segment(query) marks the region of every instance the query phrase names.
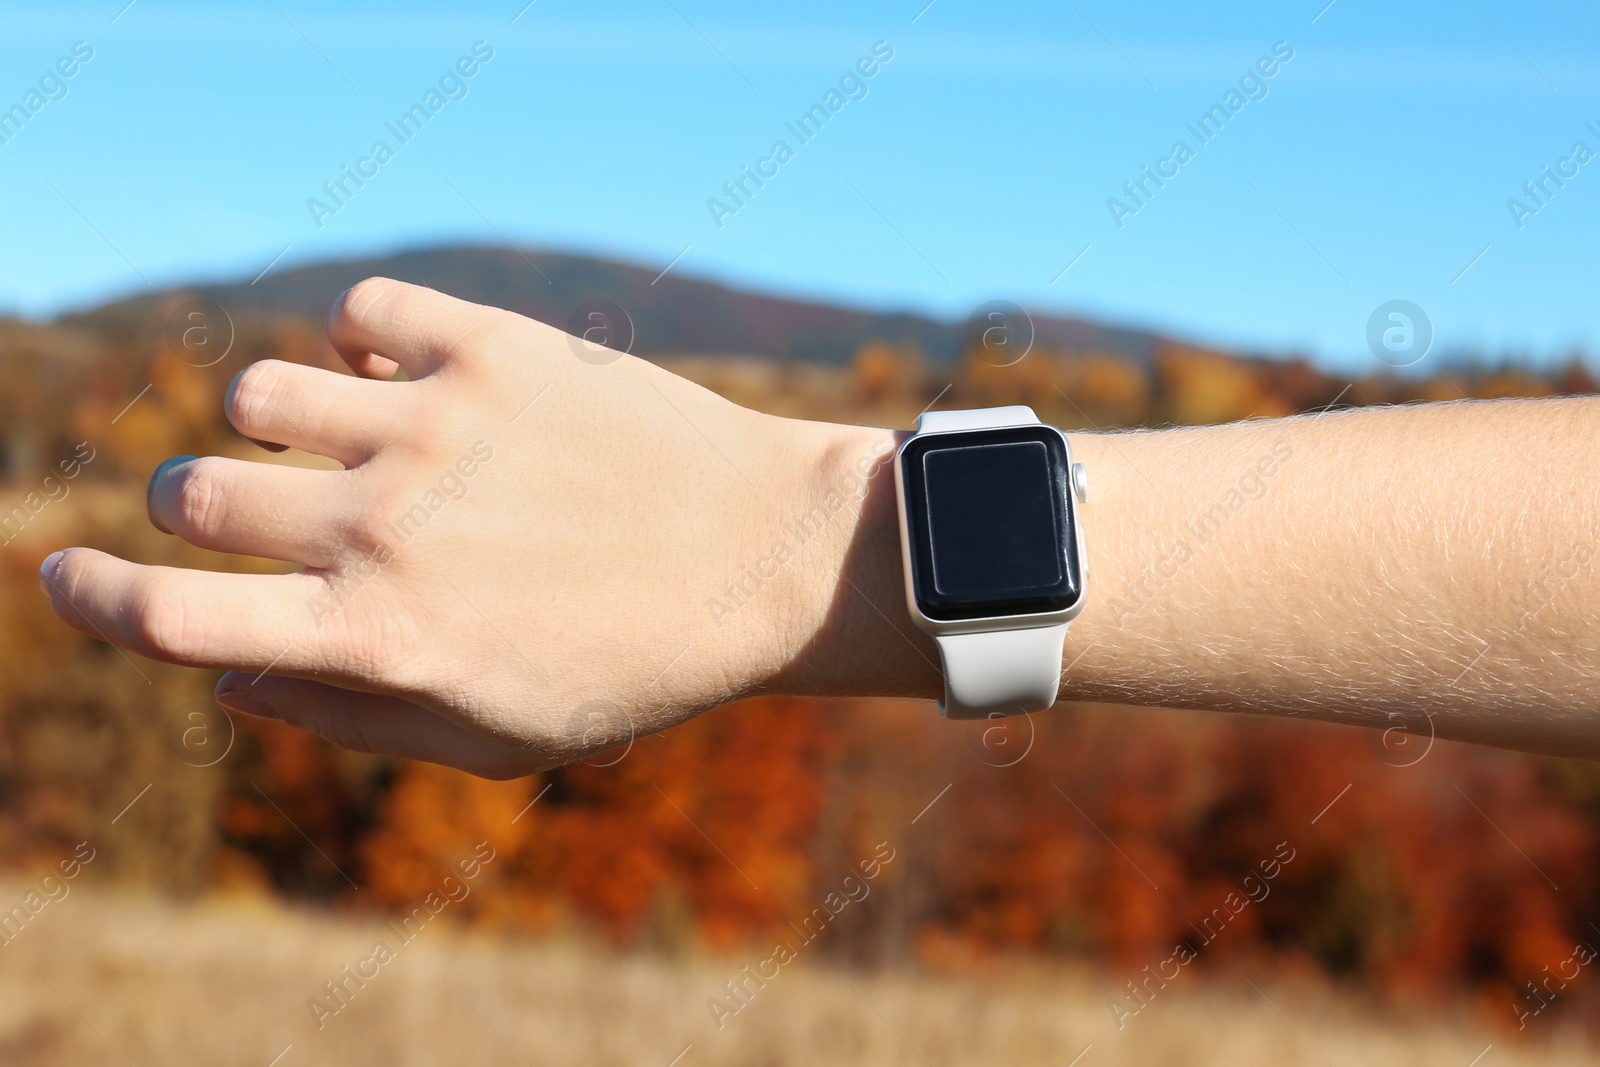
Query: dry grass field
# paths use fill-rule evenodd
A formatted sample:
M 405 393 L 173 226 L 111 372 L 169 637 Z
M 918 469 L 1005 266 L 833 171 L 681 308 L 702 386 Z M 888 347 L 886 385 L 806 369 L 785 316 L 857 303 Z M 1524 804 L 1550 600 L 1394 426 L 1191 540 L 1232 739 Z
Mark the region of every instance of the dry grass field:
M 846 972 L 800 957 L 718 1030 L 706 1003 L 751 959 L 621 955 L 574 941 L 506 941 L 435 925 L 426 927 L 360 986 L 346 978 L 346 1006 L 318 1022 L 306 1002 L 371 954 L 376 940 L 400 941 L 381 919 L 302 914 L 258 898 L 215 898 L 187 906 L 83 886 L 47 906 L 0 951 L 0 1063 L 21 1065 L 206 1064 L 230 1067 L 441 1064 L 728 1065 L 1068 1065 L 1436 1065 L 1453 1067 L 1594 1062 L 1576 1035 L 1546 1032 L 1537 1045 L 1467 1023 L 1468 1013 L 1384 1010 L 1321 987 L 1246 976 L 1184 975 L 1119 1032 L 1105 1006 L 1115 981 L 1078 969 L 1002 963 L 967 976 Z M 4 900 L 20 899 L 28 886 L 12 883 Z

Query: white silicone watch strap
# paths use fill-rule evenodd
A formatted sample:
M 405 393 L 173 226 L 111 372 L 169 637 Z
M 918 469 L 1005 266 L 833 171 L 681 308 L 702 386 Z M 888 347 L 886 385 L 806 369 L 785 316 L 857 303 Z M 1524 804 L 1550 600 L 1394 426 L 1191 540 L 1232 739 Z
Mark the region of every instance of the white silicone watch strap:
M 931 433 L 975 429 L 987 429 L 1018 425 L 1038 424 L 1040 420 L 1031 408 L 1022 405 L 923 413 L 918 420 L 918 433 Z
M 946 698 L 939 705 L 945 716 L 955 720 L 1030 713 L 1052 707 L 1058 695 L 1067 623 L 1048 626 L 963 634 L 936 635 L 946 679 Z M 1012 406 L 923 413 L 918 420 L 918 434 L 1038 424 L 1039 418 L 1029 406 Z
M 1068 623 L 1036 628 L 935 636 L 943 662 L 946 681 L 945 699 L 939 704 L 945 717 L 953 719 L 968 719 L 999 715 L 1025 714 L 1046 709 L 1055 703 L 1059 690 L 1064 644 Z

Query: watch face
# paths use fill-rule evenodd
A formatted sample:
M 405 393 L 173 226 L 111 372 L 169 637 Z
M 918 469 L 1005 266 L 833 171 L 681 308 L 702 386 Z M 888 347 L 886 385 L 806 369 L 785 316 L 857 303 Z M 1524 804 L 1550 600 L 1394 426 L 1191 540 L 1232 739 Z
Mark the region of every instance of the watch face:
M 918 608 L 932 620 L 956 620 L 1047 613 L 1067 609 L 1079 598 L 1081 585 L 1069 484 L 1069 459 L 1063 437 L 1050 427 L 1033 425 L 914 436 L 902 452 L 901 462 L 913 590 Z

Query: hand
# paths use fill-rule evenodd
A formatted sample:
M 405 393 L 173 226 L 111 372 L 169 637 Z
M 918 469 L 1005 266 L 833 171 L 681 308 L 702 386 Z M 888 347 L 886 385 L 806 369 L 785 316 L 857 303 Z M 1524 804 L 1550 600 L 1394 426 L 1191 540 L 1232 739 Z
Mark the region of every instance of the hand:
M 151 522 L 199 547 L 303 564 L 297 574 L 245 575 L 142 566 L 82 547 L 51 555 L 40 572 L 54 609 L 68 624 L 156 660 L 225 669 L 216 698 L 231 710 L 285 720 L 349 748 L 441 762 L 494 778 L 524 775 L 677 723 L 730 698 L 767 689 L 825 691 L 827 614 L 862 508 L 864 478 L 893 444 L 889 433 L 772 418 L 744 409 L 648 363 L 582 342 L 534 321 L 380 278 L 348 290 L 330 314 L 328 337 L 359 378 L 277 361 L 258 362 L 235 377 L 224 402 L 228 419 L 248 439 L 325 455 L 345 469 L 316 470 L 214 457 L 178 457 L 159 466 L 148 487 Z

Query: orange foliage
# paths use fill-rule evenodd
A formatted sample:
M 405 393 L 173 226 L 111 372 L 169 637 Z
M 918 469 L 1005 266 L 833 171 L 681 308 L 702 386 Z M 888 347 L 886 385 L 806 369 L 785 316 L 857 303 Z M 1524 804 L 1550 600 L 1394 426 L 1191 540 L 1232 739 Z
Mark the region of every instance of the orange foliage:
M 1407 989 L 1440 990 L 1467 984 L 1504 993 L 1570 953 L 1593 895 L 1594 828 L 1552 788 L 1548 761 L 1412 737 L 1404 748 L 1350 728 L 1107 708 L 1077 708 L 994 726 L 943 722 L 931 706 L 852 701 L 819 704 L 771 698 L 746 701 L 533 782 L 487 783 L 429 765 L 405 766 L 362 853 L 365 884 L 395 907 L 410 908 L 477 839 L 498 849 L 494 878 L 474 895 L 478 919 L 536 927 L 562 919 L 590 922 L 624 942 L 657 932 L 664 903 L 680 900 L 696 933 L 713 945 L 764 941 L 808 914 L 873 840 L 886 840 L 897 850 L 896 870 L 876 887 L 885 929 L 902 929 L 904 940 L 878 947 L 892 954 L 921 946 L 932 964 L 996 950 L 1085 953 L 1134 972 L 1187 942 L 1209 961 L 1271 953 L 1314 960 L 1331 972 Z M 1255 885 L 1266 890 L 1235 915 L 1224 908 Z M 1287 856 L 1273 878 L 1262 880 L 1263 862 Z M 841 938 L 834 951 L 862 951 Z
M 887 399 L 906 395 L 921 376 L 921 356 L 913 347 L 878 341 L 863 343 L 855 352 L 850 371 L 853 389 L 857 396 L 870 403 L 881 403 Z
M 1291 414 L 1294 409 L 1264 388 L 1265 384 L 1251 366 L 1225 354 L 1173 343 L 1159 345 L 1156 362 L 1164 403 L 1172 422 L 1185 425 L 1213 424 L 1253 417 L 1276 417 Z
M 391 790 L 378 827 L 361 850 L 366 879 L 380 901 L 409 907 L 478 841 L 488 841 L 500 854 L 492 866 L 502 890 L 495 907 L 500 916 L 540 926 L 569 913 L 592 921 L 619 937 L 636 936 L 663 892 L 681 895 L 703 936 L 717 945 L 776 928 L 792 914 L 803 912 L 813 873 L 806 849 L 821 800 L 820 762 L 835 737 L 815 708 L 797 700 L 772 699 L 747 702 L 663 734 L 652 735 L 548 775 L 512 783 L 491 783 L 429 765 L 407 765 Z
M 1121 426 L 1139 422 L 1149 409 L 1151 388 L 1149 377 L 1141 367 L 1103 353 L 1090 353 L 1086 355 L 1064 357 L 1057 363 L 1061 379 L 1060 388 L 1073 406 L 1075 418 L 1069 416 L 1068 425 L 1076 425 L 1085 421 L 1099 426 Z

